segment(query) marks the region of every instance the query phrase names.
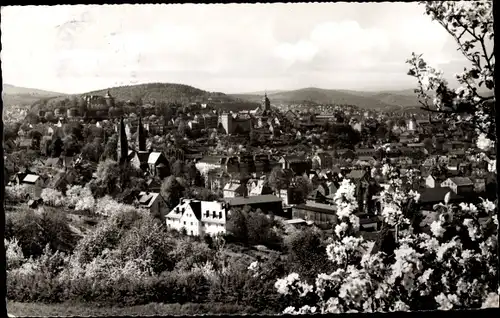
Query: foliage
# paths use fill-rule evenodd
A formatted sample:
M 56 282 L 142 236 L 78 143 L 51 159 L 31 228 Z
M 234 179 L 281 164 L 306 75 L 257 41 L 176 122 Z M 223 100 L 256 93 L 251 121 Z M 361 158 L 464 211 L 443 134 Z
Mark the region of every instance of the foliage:
M 44 188 L 41 193 L 41 197 L 44 203 L 50 206 L 57 207 L 62 207 L 65 202 L 65 200 L 62 193 L 61 192 L 54 189 L 48 188 Z
M 29 193 L 27 186 L 23 184 L 16 184 L 14 185 L 5 187 L 5 197 L 6 201 L 13 203 L 17 203 L 26 201 L 27 198 Z
M 289 184 L 289 181 L 286 175 L 281 167 L 274 167 L 269 176 L 268 181 L 270 186 L 277 191 L 288 188 Z
M 459 116 L 463 116 L 465 121 L 473 122 L 477 135 L 477 147 L 485 151 L 494 147 L 496 139 L 494 81 L 495 61 L 493 45 L 494 39 L 492 1 L 428 1 L 420 3 L 425 5 L 426 14 L 441 24 L 454 39 L 465 58 L 473 65 L 469 68 L 464 68 L 464 72 L 455 75 L 461 86 L 455 90 L 449 88 L 447 81 L 443 79 L 442 72 L 430 66 L 423 60 L 422 56 L 414 53 L 407 62 L 411 67 L 408 74 L 417 79 L 418 85 L 416 92 L 424 109 L 437 111 L 445 114 L 448 119 L 456 121 Z M 479 89 L 485 89 L 490 92 L 487 94 L 481 93 Z M 496 161 L 485 157 L 486 162 Z M 436 95 L 431 103 L 431 94 Z
M 63 251 L 67 252 L 72 251 L 78 240 L 70 228 L 66 215 L 64 213 L 46 208 L 38 212 L 28 209 L 23 209 L 13 214 L 7 215 L 6 219 L 5 238 L 8 240 L 17 239 L 25 257 L 36 257 L 42 254 L 43 250 L 48 243 L 51 249 Z
M 400 227 L 400 231 L 396 233 L 398 241 L 392 256 L 380 252 L 370 253 L 373 245 L 354 235 L 359 227 L 359 219 L 353 214 L 357 205 L 354 195 L 355 187 L 345 180 L 335 195 L 339 223 L 335 228 L 336 238 L 327 248 L 328 258 L 337 268 L 330 273 L 318 273 L 315 286 L 300 280 L 298 273 L 292 273 L 287 277 L 276 282 L 277 291 L 284 295 L 290 294 L 298 296 L 299 309 L 290 306 L 284 310 L 288 313 L 331 312 L 359 311 L 364 312 L 464 308 L 479 308 L 490 294 L 498 292 L 498 271 L 496 264 L 498 221 L 493 211 L 496 207 L 490 202 L 486 201 L 479 207 L 472 205 L 453 206 L 448 204 L 449 195 L 444 198 L 444 204 L 440 205 L 442 212 L 440 218 L 431 226 L 432 234 L 414 234 L 412 229 L 401 210 L 401 203 L 406 200 L 395 187 L 401 184 L 401 180 L 392 176 L 392 192 L 387 191 L 383 199 L 386 207 L 382 214 L 386 223 Z M 478 221 L 478 212 L 481 208 L 490 214 L 490 221 L 483 225 Z M 383 171 L 386 178 L 395 172 L 387 166 Z
M 255 245 L 263 245 L 279 249 L 281 246 L 281 239 L 275 230 L 276 222 L 270 216 L 266 215 L 259 210 L 254 212 L 250 211 L 250 209 L 232 209 L 227 221 L 226 226 L 227 231 L 239 242 Z
M 168 176 L 163 182 L 161 186 L 161 194 L 167 203 L 167 206 L 171 209 L 175 207 L 178 203 L 184 192 L 184 188 L 174 176 Z

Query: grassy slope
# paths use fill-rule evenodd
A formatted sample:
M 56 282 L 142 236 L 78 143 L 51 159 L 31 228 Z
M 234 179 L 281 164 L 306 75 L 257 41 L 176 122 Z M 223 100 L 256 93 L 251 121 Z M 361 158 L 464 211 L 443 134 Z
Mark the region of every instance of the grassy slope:
M 65 94 L 56 92 L 52 92 L 36 89 L 15 86 L 7 84 L 3 84 L 2 91 L 2 96 L 4 105 L 9 106 L 13 106 L 18 105 L 22 106 L 29 105 L 43 98 L 47 98 L 61 96 Z
M 258 312 L 254 309 L 243 305 L 214 303 L 200 304 L 189 303 L 185 304 L 168 304 L 152 303 L 145 305 L 126 307 L 115 306 L 111 307 L 90 303 L 76 303 L 76 302 L 56 304 L 26 303 L 14 302 L 7 302 L 8 313 L 15 316 L 45 316 L 49 317 L 72 316 L 136 316 L 161 315 L 161 316 L 172 315 L 187 315 L 210 314 L 253 314 Z M 275 313 L 266 313 L 270 315 Z

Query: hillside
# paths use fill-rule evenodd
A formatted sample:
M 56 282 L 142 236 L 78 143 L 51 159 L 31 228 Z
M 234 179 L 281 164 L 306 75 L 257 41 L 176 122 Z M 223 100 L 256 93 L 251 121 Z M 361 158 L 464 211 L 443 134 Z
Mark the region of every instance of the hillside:
M 53 98 L 46 102 L 44 108 L 61 108 L 73 107 L 69 100 L 75 97 L 82 97 L 88 95 L 97 95 L 104 96 L 108 92 L 118 101 L 124 102 L 129 101 L 140 104 L 174 103 L 178 102 L 183 104 L 195 102 L 204 103 L 213 103 L 214 107 L 226 110 L 234 110 L 234 111 L 254 109 L 257 105 L 245 99 L 240 99 L 218 92 L 209 92 L 188 85 L 167 83 L 150 83 L 134 85 L 115 87 L 73 95 L 62 96 Z
M 41 99 L 47 98 L 51 98 L 66 95 L 62 93 L 53 92 L 36 89 L 21 87 L 16 86 L 8 84 L 3 84 L 2 93 L 3 102 L 5 107 L 16 106 L 25 106 L 30 105 L 35 102 Z
M 158 102 L 162 101 L 167 102 L 206 102 L 210 100 L 217 102 L 229 102 L 234 101 L 234 99 L 222 93 L 216 92 L 208 92 L 188 85 L 167 83 L 149 83 L 147 84 L 143 84 L 117 87 L 89 92 L 81 95 L 105 95 L 108 91 L 117 100 L 127 101 L 130 100 L 132 101 L 140 99 L 146 103 Z
M 404 107 L 418 106 L 416 96 L 408 94 L 398 94 L 390 92 L 363 92 L 344 90 L 332 90 L 316 88 L 305 88 L 303 89 L 267 94 L 272 103 L 292 103 L 296 104 L 305 103 L 328 104 L 348 104 L 367 109 L 394 110 Z M 239 94 L 233 94 L 232 97 L 244 99 L 255 102 L 261 101 L 263 95 Z

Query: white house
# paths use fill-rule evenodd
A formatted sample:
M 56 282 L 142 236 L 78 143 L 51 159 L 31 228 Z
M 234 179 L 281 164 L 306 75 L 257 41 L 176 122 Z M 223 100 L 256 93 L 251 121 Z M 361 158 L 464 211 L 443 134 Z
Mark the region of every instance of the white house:
M 226 210 L 224 204 L 216 201 L 202 201 L 187 199 L 181 199 L 179 204 L 166 216 L 166 221 L 167 227 L 181 231 L 185 228 L 187 235 L 198 236 L 202 236 L 206 234 L 214 236 L 215 235 L 226 232 L 226 218 L 227 220 Z

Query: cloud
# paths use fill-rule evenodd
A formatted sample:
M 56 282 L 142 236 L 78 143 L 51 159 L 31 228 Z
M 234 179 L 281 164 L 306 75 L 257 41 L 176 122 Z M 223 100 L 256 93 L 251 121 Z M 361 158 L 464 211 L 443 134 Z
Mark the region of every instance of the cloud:
M 445 69 L 453 69 L 463 62 L 450 37 L 443 28 L 423 14 L 423 9 L 411 3 L 379 3 L 375 4 L 321 3 L 322 4 L 228 5 L 154 5 L 19 7 L 2 8 L 3 81 L 14 84 L 68 92 L 78 92 L 125 83 L 155 81 L 184 83 L 205 89 L 230 92 L 270 89 L 290 89 L 315 85 L 328 88 L 357 88 L 380 85 L 415 85 L 406 74 L 405 60 L 414 52 L 423 53 L 429 62 Z

